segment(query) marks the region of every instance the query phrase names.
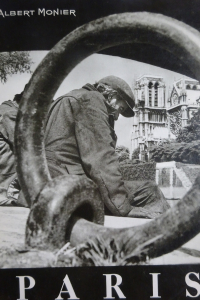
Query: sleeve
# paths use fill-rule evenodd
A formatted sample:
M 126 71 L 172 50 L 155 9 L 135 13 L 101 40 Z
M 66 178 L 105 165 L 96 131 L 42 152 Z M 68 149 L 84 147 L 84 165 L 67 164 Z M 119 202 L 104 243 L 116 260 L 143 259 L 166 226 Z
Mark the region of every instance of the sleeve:
M 0 126 L 0 131 L 3 136 L 8 142 L 8 143 L 12 145 L 13 148 L 14 138 L 15 125 L 16 121 L 17 109 L 12 109 L 14 110 L 9 110 L 9 111 L 1 115 Z
M 121 216 L 126 216 L 132 208 L 128 199 L 128 194 L 121 177 L 121 174 L 119 170 L 119 166 L 118 157 L 115 151 L 111 134 L 111 129 L 108 120 L 108 114 L 101 94 L 94 92 L 90 92 L 90 96 L 85 99 L 79 99 L 78 108 L 74 110 L 75 124 L 75 132 L 79 149 L 80 155 L 85 173 L 98 185 L 101 195 L 106 206 L 114 215 Z

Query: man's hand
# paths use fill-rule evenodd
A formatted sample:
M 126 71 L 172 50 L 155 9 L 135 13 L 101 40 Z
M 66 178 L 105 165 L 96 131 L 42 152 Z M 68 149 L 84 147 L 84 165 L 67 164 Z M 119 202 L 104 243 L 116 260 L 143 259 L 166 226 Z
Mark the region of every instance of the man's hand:
M 161 213 L 151 212 L 143 208 L 137 207 L 133 207 L 132 209 L 127 216 L 127 217 L 138 218 L 142 218 L 153 219 L 159 216 L 160 214 Z

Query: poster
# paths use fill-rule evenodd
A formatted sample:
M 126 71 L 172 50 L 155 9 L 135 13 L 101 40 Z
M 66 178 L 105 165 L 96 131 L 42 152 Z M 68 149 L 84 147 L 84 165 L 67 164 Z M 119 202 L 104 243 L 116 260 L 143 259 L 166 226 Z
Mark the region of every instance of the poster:
M 12 214 L 11 207 L 7 210 L 1 211 L 1 218 L 4 222 L 2 231 L 3 239 L 8 244 L 2 244 L 1 251 L 2 257 L 11 257 L 2 263 L 0 274 L 0 299 L 129 299 L 147 299 L 151 298 L 172 299 L 198 298 L 200 294 L 199 277 L 199 258 L 198 237 L 188 244 L 183 246 L 182 250 L 154 260 L 148 260 L 140 264 L 122 266 L 109 263 L 105 266 L 62 267 L 62 262 L 54 269 L 55 255 L 50 253 L 47 259 L 47 252 L 41 252 L 38 257 L 37 251 L 27 251 L 22 246 L 21 235 L 17 244 L 12 245 L 12 239 L 16 232 L 22 232 L 20 225 L 24 226 L 27 214 L 27 209 L 22 209 L 22 213 Z M 110 1 L 103 3 L 95 1 L 34 1 L 28 3 L 24 1 L 8 1 L 0 4 L 0 22 L 1 26 L 0 37 L 1 41 L 0 52 L 23 51 L 30 51 L 30 55 L 33 62 L 31 68 L 32 72 L 47 53 L 59 40 L 78 27 L 93 20 L 113 14 L 132 12 L 145 12 L 158 13 L 175 18 L 199 30 L 198 15 L 200 7 L 199 1 L 182 1 L 181 5 L 174 1 L 117 1 Z M 198 91 L 198 79 L 194 75 L 195 64 L 191 59 L 191 68 L 184 64 L 181 54 L 178 58 L 164 49 L 151 44 L 135 43 L 134 45 L 128 44 L 105 49 L 87 58 L 76 67 L 62 84 L 55 95 L 54 99 L 89 82 L 93 84 L 101 78 L 111 74 L 122 78 L 127 81 L 133 90 L 139 106 L 145 98 L 145 89 L 141 88 L 146 81 L 148 85 L 153 81 L 154 87 L 154 106 L 158 107 L 157 112 L 166 104 L 174 108 L 178 103 L 177 94 L 173 91 L 184 82 L 192 92 L 191 96 Z M 181 185 L 180 173 L 176 178 L 170 176 L 171 165 L 163 169 L 158 167 L 156 173 L 156 179 L 168 199 L 175 199 L 182 198 L 184 191 L 180 189 Z M 150 127 L 148 134 L 157 134 L 157 139 L 168 138 L 169 132 L 174 136 L 179 125 L 180 117 L 176 112 L 168 110 L 168 114 L 157 113 L 152 116 L 150 123 L 160 122 L 166 125 L 160 130 Z M 1 100 L 1 104 L 4 100 L 12 99 L 15 94 L 20 94 L 32 74 L 26 73 L 9 76 L 7 83 L 1 85 L 1 93 L 5 98 Z M 133 120 L 125 120 L 120 118 L 116 125 L 119 146 L 123 145 L 132 151 L 134 147 Z M 128 223 L 121 218 L 114 222 L 114 227 L 126 227 Z M 159 176 L 165 171 L 169 176 L 168 186 L 164 184 Z M 144 220 L 131 220 L 129 226 L 139 225 L 143 224 Z M 140 159 L 145 159 L 145 148 L 146 142 L 144 134 L 143 144 L 144 148 L 140 154 Z M 105 225 L 112 227 L 112 218 L 106 218 Z M 194 106 L 191 97 L 189 114 L 192 114 Z M 195 163 L 195 172 L 187 169 L 187 177 L 189 172 L 197 174 L 198 168 Z M 198 97 L 194 96 L 195 107 L 198 107 Z M 156 97 L 156 82 L 159 83 L 158 95 Z M 46 264 L 40 267 L 40 260 L 46 260 Z M 162 99 L 163 103 L 159 106 L 156 102 Z M 177 185 L 170 184 L 171 177 Z M 129 128 L 125 135 L 123 128 Z M 174 168 L 179 169 L 179 165 L 175 164 Z M 175 194 L 181 190 L 182 195 Z M 184 188 L 189 191 L 190 186 Z M 16 250 L 19 256 L 15 257 Z M 180 119 L 184 121 L 183 114 Z M 184 92 L 178 96 L 184 96 Z M 193 183 L 191 178 L 189 184 Z

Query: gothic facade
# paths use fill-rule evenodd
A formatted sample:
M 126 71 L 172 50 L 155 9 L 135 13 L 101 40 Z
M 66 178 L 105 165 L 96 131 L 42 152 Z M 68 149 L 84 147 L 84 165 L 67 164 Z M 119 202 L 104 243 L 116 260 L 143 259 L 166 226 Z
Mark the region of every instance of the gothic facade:
M 166 96 L 166 86 L 163 77 L 147 75 L 144 75 L 136 80 L 135 91 L 136 104 L 135 109 L 135 115 L 133 118 L 133 127 L 131 140 L 132 152 L 138 147 L 140 148 L 140 159 L 148 161 L 150 157 L 149 151 L 154 145 L 159 143 L 163 139 L 175 139 L 178 133 L 179 129 L 187 125 L 187 121 L 192 117 L 192 112 L 196 110 L 200 104 L 200 85 L 198 81 L 194 80 L 182 79 L 173 83 L 173 87 L 167 99 Z
M 198 81 L 185 79 L 184 78 L 174 82 L 172 90 L 169 99 L 167 108 L 169 133 L 172 135 L 177 136 L 179 129 L 187 125 L 188 120 L 192 117 L 193 112 L 196 111 L 199 106 L 200 102 L 200 85 Z

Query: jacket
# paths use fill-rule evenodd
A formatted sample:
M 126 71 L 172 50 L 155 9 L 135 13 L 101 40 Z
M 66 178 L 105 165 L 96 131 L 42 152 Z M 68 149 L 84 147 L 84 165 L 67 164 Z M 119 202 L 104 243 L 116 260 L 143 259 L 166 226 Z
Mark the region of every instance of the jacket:
M 5 205 L 10 204 L 9 198 L 11 199 L 16 197 L 12 193 L 12 191 L 9 195 L 8 190 L 9 186 L 13 180 L 17 177 L 15 167 L 15 159 L 13 151 L 14 136 L 14 132 L 17 112 L 18 111 L 18 107 L 16 103 L 10 100 L 3 102 L 0 106 L 0 205 Z
M 92 85 L 88 84 L 82 88 L 71 92 L 57 99 L 51 106 L 47 118 L 44 140 L 47 160 L 51 176 L 55 177 L 59 175 L 70 174 L 85 175 L 94 181 L 98 187 L 105 205 L 113 215 L 122 216 L 126 216 L 132 208 L 127 197 L 128 193 L 124 185 L 119 168 L 118 156 L 115 152 L 115 134 L 110 117 L 102 94 L 97 91 Z

